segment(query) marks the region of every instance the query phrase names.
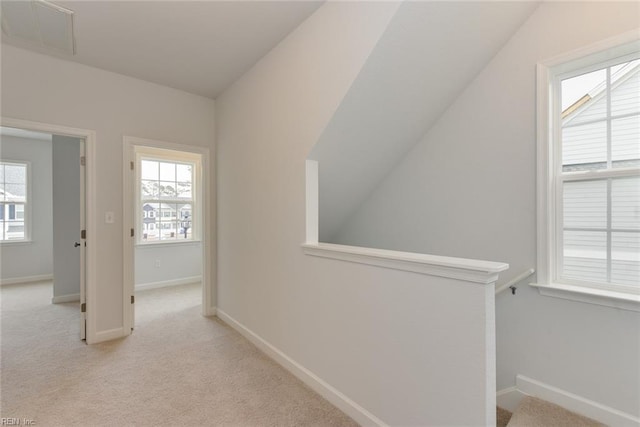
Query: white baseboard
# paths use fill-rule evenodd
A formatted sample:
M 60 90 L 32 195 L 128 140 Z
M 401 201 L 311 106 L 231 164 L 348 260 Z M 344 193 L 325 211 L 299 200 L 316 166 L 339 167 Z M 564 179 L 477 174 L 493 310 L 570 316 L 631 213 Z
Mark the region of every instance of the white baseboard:
M 4 285 L 8 285 L 28 283 L 45 281 L 49 281 L 53 280 L 53 274 L 46 274 L 44 275 L 40 275 L 28 276 L 13 278 L 0 279 L 0 286 Z
M 518 390 L 517 387 L 513 386 L 499 391 L 497 393 L 497 406 L 504 409 L 514 413 L 525 394 Z
M 75 293 L 77 294 L 70 294 L 58 296 L 54 296 L 52 299 L 52 303 L 55 304 L 59 303 L 78 302 L 80 301 L 80 293 Z
M 216 310 L 218 317 L 250 341 L 270 357 L 310 387 L 352 418 L 361 425 L 372 426 L 386 426 L 386 424 L 362 407 L 350 399 L 342 393 L 324 381 L 256 334 L 230 316 L 219 308 Z
M 193 276 L 189 277 L 164 281 L 152 282 L 140 284 L 135 284 L 135 291 L 140 291 L 167 287 L 183 285 L 195 283 L 203 281 L 201 276 Z
M 124 328 L 118 328 L 97 332 L 94 339 L 90 344 L 93 344 L 111 340 L 123 337 L 128 335 L 124 333 Z
M 214 307 L 209 307 L 209 308 L 204 310 L 203 312 L 203 316 L 216 316 L 217 314 L 217 309 L 214 305 Z
M 555 404 L 576 413 L 590 418 L 605 424 L 613 426 L 631 426 L 640 427 L 640 418 L 558 388 L 527 377 L 522 375 L 517 375 L 516 380 L 516 386 L 501 390 L 497 394 L 497 405 L 512 412 L 516 409 L 521 399 L 525 396 L 530 395 Z

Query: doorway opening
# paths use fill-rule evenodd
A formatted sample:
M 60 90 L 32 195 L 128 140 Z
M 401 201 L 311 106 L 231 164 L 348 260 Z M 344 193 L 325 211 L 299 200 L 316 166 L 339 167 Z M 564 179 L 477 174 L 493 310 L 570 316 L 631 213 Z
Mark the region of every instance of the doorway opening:
M 126 296 L 130 296 L 130 300 L 124 302 L 130 330 L 143 325 L 137 321 L 145 322 L 166 314 L 169 310 L 166 301 L 178 301 L 187 309 L 199 310 L 203 315 L 211 315 L 213 305 L 208 264 L 209 251 L 208 238 L 208 149 L 129 137 L 125 137 L 125 202 L 125 242 L 124 255 Z
M 40 307 L 54 316 L 59 315 L 63 328 L 83 340 L 87 339 L 87 320 L 86 287 L 87 283 L 86 218 L 86 137 L 69 135 L 46 126 L 15 123 L 16 126 L 0 126 L 1 141 L 0 150 L 0 246 L 2 262 L 1 277 L 3 288 L 3 309 L 23 311 L 30 307 Z M 78 331 L 62 319 L 77 317 Z M 51 303 L 58 307 L 46 307 Z

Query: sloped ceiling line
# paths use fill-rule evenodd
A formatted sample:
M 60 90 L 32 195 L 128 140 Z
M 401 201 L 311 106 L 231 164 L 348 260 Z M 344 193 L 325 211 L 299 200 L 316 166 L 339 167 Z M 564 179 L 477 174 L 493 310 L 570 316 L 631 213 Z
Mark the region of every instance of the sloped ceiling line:
M 538 2 L 406 2 L 401 5 L 309 156 L 319 164 L 320 242 L 333 242 L 341 226 L 357 209 L 455 100 L 537 7 Z

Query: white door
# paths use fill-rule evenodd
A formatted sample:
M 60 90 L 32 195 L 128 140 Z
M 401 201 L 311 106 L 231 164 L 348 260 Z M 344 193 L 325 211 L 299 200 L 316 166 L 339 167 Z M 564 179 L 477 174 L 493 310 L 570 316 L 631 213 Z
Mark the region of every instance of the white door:
M 54 297 L 70 300 L 80 300 L 80 335 L 82 339 L 86 339 L 85 256 L 86 247 L 84 238 L 85 210 L 84 202 L 85 176 L 82 160 L 84 156 L 84 141 L 78 138 L 54 135 L 52 141 L 53 177 L 52 181 L 53 189 L 53 287 Z

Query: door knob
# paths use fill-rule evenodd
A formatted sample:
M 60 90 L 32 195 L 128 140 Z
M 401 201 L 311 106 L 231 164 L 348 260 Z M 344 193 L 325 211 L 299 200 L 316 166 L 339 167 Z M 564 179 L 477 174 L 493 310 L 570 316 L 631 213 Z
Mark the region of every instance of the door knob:
M 74 245 L 74 247 L 79 247 L 81 244 L 79 242 L 75 242 Z

